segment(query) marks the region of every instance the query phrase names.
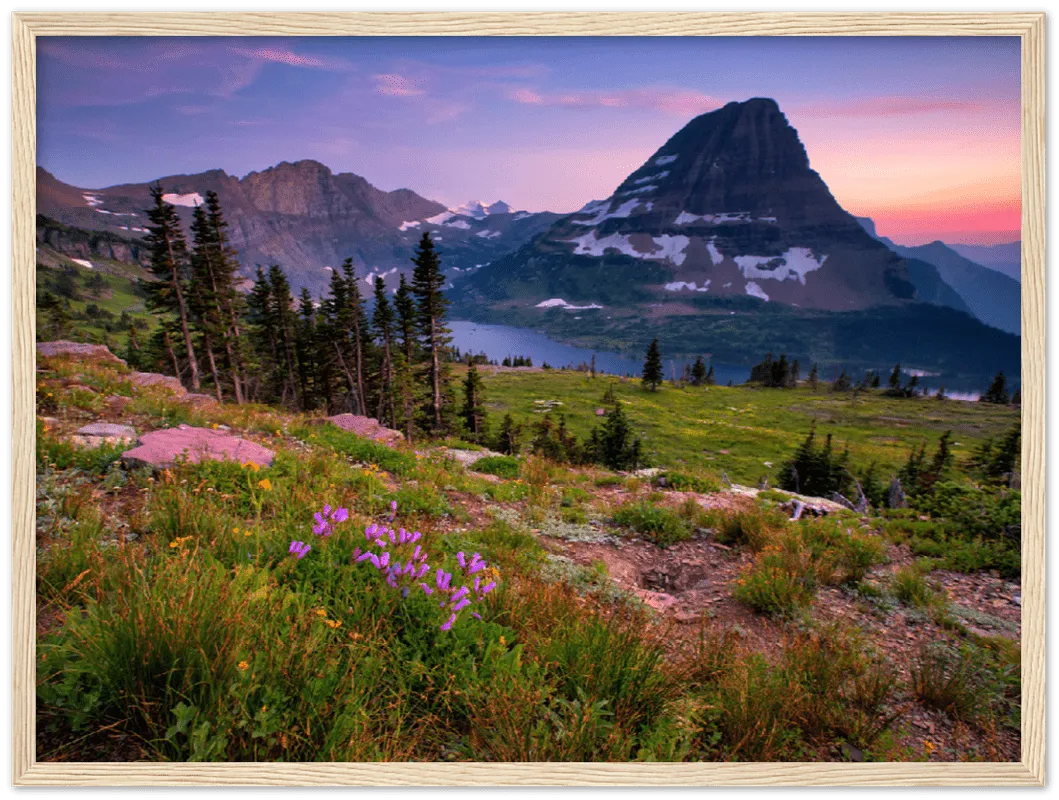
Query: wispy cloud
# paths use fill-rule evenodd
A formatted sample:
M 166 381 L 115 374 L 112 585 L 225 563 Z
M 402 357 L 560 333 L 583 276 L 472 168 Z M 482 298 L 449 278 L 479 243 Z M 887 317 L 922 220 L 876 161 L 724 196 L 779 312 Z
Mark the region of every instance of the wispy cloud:
M 694 90 L 666 87 L 645 87 L 633 89 L 610 91 L 581 91 L 557 93 L 542 93 L 530 88 L 521 88 L 510 91 L 507 95 L 509 99 L 522 104 L 572 108 L 627 108 L 652 110 L 679 116 L 691 116 L 721 107 L 722 103 L 715 98 Z
M 298 53 L 290 49 L 280 48 L 250 48 L 232 47 L 231 52 L 256 60 L 284 64 L 289 66 L 337 71 L 348 71 L 353 69 L 353 65 L 344 59 L 331 57 L 327 57 Z
M 405 97 L 420 96 L 425 94 L 425 90 L 419 80 L 395 73 L 375 74 L 372 78 L 375 83 L 375 91 L 380 94 L 388 96 Z

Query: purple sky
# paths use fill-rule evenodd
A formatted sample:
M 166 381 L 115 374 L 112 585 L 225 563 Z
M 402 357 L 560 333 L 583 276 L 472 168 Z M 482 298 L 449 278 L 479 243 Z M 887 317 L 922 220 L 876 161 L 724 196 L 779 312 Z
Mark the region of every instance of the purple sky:
M 92 188 L 220 167 L 238 176 L 287 160 L 314 158 L 336 170 L 356 172 L 384 190 L 407 187 L 452 206 L 469 199 L 504 200 L 521 209 L 569 211 L 612 192 L 616 185 L 690 118 L 731 101 L 760 96 L 774 97 L 803 138 L 812 163 L 847 210 L 876 219 L 880 233 L 911 245 L 934 239 L 987 243 L 1018 238 L 1020 200 L 1019 45 L 1018 38 L 662 38 L 42 38 L 38 39 L 38 162 L 66 183 Z

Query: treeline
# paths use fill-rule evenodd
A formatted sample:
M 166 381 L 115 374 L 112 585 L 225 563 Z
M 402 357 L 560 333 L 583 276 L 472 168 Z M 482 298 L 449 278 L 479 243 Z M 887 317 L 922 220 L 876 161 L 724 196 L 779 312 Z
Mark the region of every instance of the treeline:
M 205 202 L 195 208 L 189 244 L 174 207 L 164 201 L 162 188 L 154 185 L 146 241 L 150 254 L 150 268 L 155 280 L 145 284 L 147 304 L 163 320 L 148 343 L 130 345 L 132 366 L 158 368 L 176 375 L 192 392 L 209 391 L 221 402 L 278 404 L 304 411 L 321 409 L 330 414 L 348 412 L 373 417 L 413 438 L 418 432 L 441 436 L 459 429 L 461 414 L 455 399 L 450 371 L 454 353 L 446 320 L 447 301 L 442 292 L 445 281 L 433 242 L 426 232 L 417 246 L 411 282 L 401 275 L 399 287 L 389 296 L 383 279 L 377 276 L 371 288 L 371 312 L 350 258 L 332 272 L 327 294 L 317 301 L 304 288 L 296 298 L 281 266 L 259 267 L 248 295 L 239 290 L 239 265 L 229 240 L 228 225 L 215 192 L 207 192 Z

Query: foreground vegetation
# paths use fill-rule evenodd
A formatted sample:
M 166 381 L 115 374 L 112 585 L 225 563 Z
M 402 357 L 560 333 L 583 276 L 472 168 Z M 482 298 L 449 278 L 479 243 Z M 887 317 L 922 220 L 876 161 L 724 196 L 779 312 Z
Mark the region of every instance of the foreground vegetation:
M 1018 414 L 1013 409 L 947 401 L 836 398 L 824 392 L 703 387 L 645 392 L 636 384 L 555 371 L 484 374 L 482 388 L 495 436 L 503 413 L 524 428 L 517 457 L 484 453 L 465 467 L 445 455 L 482 446 L 452 438 L 393 449 L 358 438 L 311 415 L 252 404 L 190 407 L 160 388 L 134 388 L 121 366 L 50 359 L 40 364 L 38 440 L 38 758 L 85 760 L 894 760 L 1018 758 L 1018 626 L 945 588 L 956 585 L 1006 585 L 986 573 L 1002 555 L 1017 576 L 1018 551 L 987 526 L 973 532 L 922 509 L 841 511 L 791 522 L 789 492 L 728 489 L 724 479 L 755 484 L 796 453 L 813 420 L 850 451 L 851 464 L 875 462 L 886 476 L 901 470 L 922 442 L 932 454 L 946 430 L 956 431 L 949 483 L 975 488 L 969 454 L 1002 437 Z M 119 446 L 79 451 L 65 439 L 78 425 L 101 419 L 133 425 L 140 431 L 177 425 L 225 426 L 276 451 L 272 466 L 256 470 L 229 463 L 184 464 L 158 472 L 122 467 Z M 452 622 L 434 594 L 387 585 L 389 574 L 362 558 L 369 525 L 415 530 L 432 567 L 458 576 L 476 552 L 495 587 Z M 562 410 L 572 434 L 587 439 L 608 384 L 656 468 L 634 475 L 532 455 L 532 423 Z M 698 558 L 706 570 L 717 601 L 705 606 L 693 590 L 660 595 L 643 576 Z M 630 581 L 616 569 L 635 553 L 645 558 L 641 577 Z M 958 501 L 1017 491 L 981 485 Z M 349 516 L 319 529 L 324 504 Z M 689 613 L 658 601 L 679 596 Z

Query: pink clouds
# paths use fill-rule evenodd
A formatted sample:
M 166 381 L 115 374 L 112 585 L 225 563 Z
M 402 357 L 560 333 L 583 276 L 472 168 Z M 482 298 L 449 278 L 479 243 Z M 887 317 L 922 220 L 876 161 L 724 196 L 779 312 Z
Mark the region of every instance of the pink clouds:
M 508 93 L 508 99 L 522 104 L 574 108 L 591 108 L 596 107 L 646 109 L 684 117 L 693 116 L 718 108 L 723 104 L 714 98 L 694 90 L 664 87 L 647 87 L 612 91 L 585 91 L 545 94 L 526 88 L 515 89 Z
M 231 52 L 256 60 L 283 64 L 291 66 L 339 71 L 350 70 L 351 66 L 346 60 L 335 58 L 324 58 L 296 53 L 290 49 L 260 48 L 251 49 L 232 47 Z
M 399 74 L 390 73 L 371 76 L 375 82 L 375 91 L 380 94 L 388 96 L 407 97 L 424 95 L 425 91 L 416 80 L 407 77 Z

